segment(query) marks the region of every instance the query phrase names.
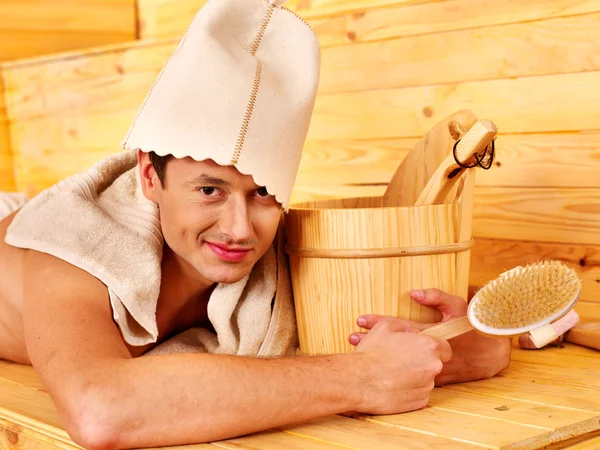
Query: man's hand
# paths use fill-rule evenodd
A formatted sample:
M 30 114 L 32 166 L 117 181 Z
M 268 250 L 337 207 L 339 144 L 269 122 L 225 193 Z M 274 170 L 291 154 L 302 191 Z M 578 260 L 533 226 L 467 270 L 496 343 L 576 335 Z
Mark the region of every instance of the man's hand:
M 368 335 L 363 335 L 353 354 L 360 358 L 359 363 L 363 369 L 365 390 L 360 411 L 372 414 L 392 414 L 416 410 L 426 406 L 433 388 L 435 378 L 441 371 L 444 363 L 450 360 L 452 354 L 449 342 L 416 333 L 416 329 L 407 321 L 383 319 L 372 325 Z
M 444 366 L 442 371 L 436 376 L 435 385 L 440 386 L 446 384 L 470 381 L 493 377 L 508 366 L 510 357 L 511 343 L 510 338 L 493 338 L 485 336 L 475 331 L 471 331 L 448 341 L 452 349 L 452 358 Z M 420 304 L 436 308 L 442 313 L 441 323 L 466 315 L 467 309 L 467 303 L 460 298 L 436 289 L 429 289 L 422 291 L 411 291 L 411 298 Z M 373 315 L 366 315 L 360 317 L 356 323 L 361 327 L 371 331 L 377 323 L 390 321 L 417 331 L 421 331 L 436 324 L 423 324 L 390 317 Z M 365 337 L 367 333 L 351 333 L 349 340 L 351 344 L 358 345 Z

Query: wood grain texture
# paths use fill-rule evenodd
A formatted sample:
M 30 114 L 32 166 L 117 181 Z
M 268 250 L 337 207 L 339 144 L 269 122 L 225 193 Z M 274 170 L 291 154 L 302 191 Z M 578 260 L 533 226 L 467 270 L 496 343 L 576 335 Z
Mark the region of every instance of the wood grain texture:
M 422 434 L 408 430 L 392 428 L 340 416 L 333 416 L 297 425 L 279 428 L 288 433 L 323 442 L 331 442 L 344 448 L 357 448 L 366 449 L 389 450 L 401 449 L 412 450 L 432 450 L 436 449 L 443 450 L 456 448 L 453 442 L 445 438 L 431 435 L 424 438 Z M 481 449 L 481 446 L 462 443 L 461 450 Z
M 322 52 L 322 73 L 319 84 L 319 93 L 346 92 L 458 83 L 492 79 L 574 73 L 600 70 L 600 14 L 587 15 L 441 33 L 325 48 Z
M 471 251 L 472 258 L 471 263 L 470 284 L 474 286 L 482 286 L 497 277 L 503 272 L 514 267 L 548 259 L 559 260 L 577 272 L 583 283 L 583 290 L 581 298 L 584 301 L 600 302 L 600 246 L 581 246 L 564 244 L 537 242 L 523 242 L 508 240 L 496 240 L 477 237 L 475 241 L 475 245 Z
M 527 241 L 537 241 L 579 244 L 600 244 L 600 190 L 584 188 L 527 188 L 480 187 L 476 189 L 473 216 L 473 234 L 478 237 Z
M 9 112 L 11 143 L 18 180 L 18 189 L 32 195 L 66 177 L 79 171 L 86 170 L 101 158 L 120 151 L 120 145 L 137 111 L 160 70 L 176 46 L 175 41 L 157 43 L 138 43 L 106 48 L 96 51 L 72 54 L 67 57 L 43 58 L 23 64 L 5 65 L 6 96 Z
M 477 186 L 572 187 L 587 187 L 600 188 L 600 132 L 585 132 L 542 134 L 499 134 L 496 140 L 496 153 L 494 166 L 490 170 L 477 172 L 476 182 Z M 389 139 L 307 141 L 303 152 L 299 171 L 296 181 L 298 185 L 357 185 L 389 183 L 396 169 L 417 142 L 418 138 L 393 138 Z
M 434 2 L 419 0 L 290 0 L 284 5 L 307 20 L 316 33 L 323 47 L 343 44 L 373 41 L 401 37 L 532 21 L 549 18 L 584 14 L 598 11 L 600 6 L 597 0 L 586 0 L 573 3 L 562 0 L 537 0 L 527 3 L 517 0 L 500 1 L 478 0 L 449 0 Z M 197 9 L 204 4 L 206 0 L 139 0 L 141 29 L 141 34 L 144 38 L 173 37 L 181 38 Z
M 0 191 L 14 191 L 16 187 L 14 176 L 14 166 L 10 143 L 9 136 L 9 126 L 5 102 L 4 86 L 1 65 L 0 67 Z
M 491 119 L 502 133 L 531 133 L 593 130 L 599 127 L 596 106 L 600 100 L 600 90 L 593 88 L 600 83 L 600 71 L 583 73 L 459 83 L 429 86 L 318 95 L 308 135 L 310 140 L 356 140 L 407 137 L 420 137 L 440 120 L 457 110 L 471 109 L 481 118 Z
M 361 11 L 348 13 L 338 12 L 319 17 L 319 12 L 316 8 L 298 9 L 301 15 L 307 19 L 317 34 L 321 45 L 325 47 L 337 45 L 375 41 L 411 36 L 433 34 L 457 30 L 492 27 L 500 25 L 534 21 L 556 17 L 571 16 L 597 12 L 600 8 L 598 0 L 579 1 L 575 3 L 562 0 L 535 0 L 527 3 L 517 0 L 446 0 L 446 1 L 407 3 L 399 2 L 384 8 L 371 7 L 367 3 Z
M 499 375 L 488 380 L 450 385 L 434 389 L 428 406 L 422 410 L 396 415 L 376 417 L 353 414 L 363 421 L 341 416 L 332 416 L 292 425 L 283 426 L 278 429 L 208 444 L 188 445 L 166 448 L 187 450 L 211 448 L 266 450 L 284 448 L 305 449 L 364 448 L 449 449 L 453 448 L 530 449 L 543 447 L 562 448 L 556 441 L 569 445 L 593 443 L 599 427 L 600 405 L 596 393 L 600 386 L 597 375 L 600 365 L 598 352 L 566 343 L 562 348 L 552 346 L 536 351 L 513 348 L 511 365 Z M 39 380 L 31 367 L 17 366 L 0 361 L 0 428 L 4 434 L 0 438 L 0 446 L 29 450 L 41 448 L 76 448 L 62 428 L 50 397 L 37 389 Z M 25 375 L 20 382 L 16 374 Z M 578 377 L 571 376 L 575 370 Z
M 139 34 L 140 39 L 149 39 L 182 38 L 194 17 L 200 9 L 206 2 L 206 0 L 138 0 Z
M 343 208 L 341 202 L 332 201 L 325 209 L 323 204 L 291 207 L 286 217 L 287 238 L 290 249 L 355 249 L 359 250 L 428 247 L 432 253 L 416 256 L 403 256 L 372 258 L 339 258 L 333 257 L 313 258 L 291 251 L 289 257 L 301 351 L 306 354 L 346 353 L 354 350 L 347 340 L 350 333 L 361 330 L 355 325 L 358 317 L 363 314 L 391 315 L 421 322 L 433 322 L 441 318 L 438 312 L 431 308 L 420 305 L 410 298 L 410 290 L 434 286 L 458 296 L 469 287 L 466 276 L 460 280 L 465 286 L 458 286 L 458 253 L 441 253 L 440 246 L 457 243 L 460 234 L 459 209 L 458 204 L 445 204 L 415 208 L 391 207 L 369 207 L 369 201 L 359 202 L 352 208 Z M 468 273 L 469 258 L 460 261 L 467 266 L 461 273 Z M 470 240 L 471 236 L 462 234 L 462 242 Z
M 0 49 L 0 61 L 14 60 L 70 50 L 133 40 L 136 38 L 136 25 L 135 0 L 61 0 L 40 2 L 35 0 L 3 0 L 0 4 L 0 42 L 4 42 Z

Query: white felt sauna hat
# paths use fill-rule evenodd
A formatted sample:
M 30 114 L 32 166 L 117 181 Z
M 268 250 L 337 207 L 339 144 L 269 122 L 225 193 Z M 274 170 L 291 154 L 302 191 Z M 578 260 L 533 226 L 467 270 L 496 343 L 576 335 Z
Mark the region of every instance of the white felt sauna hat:
M 137 114 L 123 143 L 124 149 L 152 151 L 162 156 L 170 154 L 178 158 L 191 157 L 196 160 L 211 159 L 221 165 L 234 165 L 241 173 L 251 175 L 258 186 L 263 186 L 287 209 L 311 118 L 319 80 L 320 52 L 317 37 L 308 25 L 296 14 L 282 7 L 284 0 L 209 0 L 198 12 L 179 45 L 158 76 Z

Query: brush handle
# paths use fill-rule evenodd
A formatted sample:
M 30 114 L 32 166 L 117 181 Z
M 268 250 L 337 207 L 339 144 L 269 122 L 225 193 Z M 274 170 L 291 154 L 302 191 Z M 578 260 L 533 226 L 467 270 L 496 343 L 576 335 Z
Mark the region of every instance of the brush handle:
M 416 201 L 415 206 L 434 205 L 442 203 L 460 176 L 466 169 L 460 166 L 457 162 L 458 159 L 463 165 L 471 164 L 476 153 L 482 153 L 493 140 L 498 132 L 497 128 L 491 121 L 485 120 L 480 120 L 466 133 L 456 147 L 456 160 L 453 151 L 444 159 L 431 178 Z
M 474 328 L 469 321 L 467 315 L 459 318 L 438 324 L 421 332 L 423 334 L 444 340 L 448 340 L 454 337 L 461 335 L 474 329 Z

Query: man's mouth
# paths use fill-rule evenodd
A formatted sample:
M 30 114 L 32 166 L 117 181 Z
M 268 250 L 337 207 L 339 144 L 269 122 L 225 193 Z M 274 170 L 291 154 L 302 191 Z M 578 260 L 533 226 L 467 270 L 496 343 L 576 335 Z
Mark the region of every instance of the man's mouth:
M 251 248 L 243 247 L 233 247 L 207 242 L 206 243 L 216 256 L 225 261 L 230 262 L 240 262 L 244 260 L 250 252 Z

